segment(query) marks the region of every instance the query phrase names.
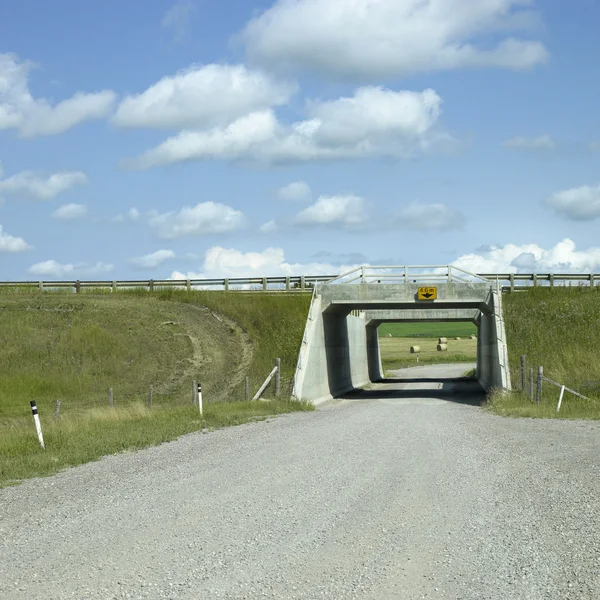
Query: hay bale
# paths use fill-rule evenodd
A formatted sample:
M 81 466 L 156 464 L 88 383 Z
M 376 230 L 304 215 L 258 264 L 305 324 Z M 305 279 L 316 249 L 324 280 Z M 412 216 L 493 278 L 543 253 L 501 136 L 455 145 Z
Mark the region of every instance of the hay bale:
M 447 339 L 446 337 L 440 337 L 438 340 L 438 344 L 446 344 L 448 340 Z
M 387 335 L 388 338 L 391 338 L 392 336 L 391 332 L 390 334 L 389 332 Z
M 442 352 L 447 351 L 447 344 L 443 343 L 441 343 L 437 345 L 437 351 L 438 351 Z
M 420 346 L 416 345 L 410 347 L 410 353 L 412 354 L 419 353 L 420 351 Z
M 473 340 L 478 338 L 477 337 L 475 334 L 471 334 L 469 339 Z
M 460 341 L 461 339 L 461 337 L 455 337 L 454 340 Z

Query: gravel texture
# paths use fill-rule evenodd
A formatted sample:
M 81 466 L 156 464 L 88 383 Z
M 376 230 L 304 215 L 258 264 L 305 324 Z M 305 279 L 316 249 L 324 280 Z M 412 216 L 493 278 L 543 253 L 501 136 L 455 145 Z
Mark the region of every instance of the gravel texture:
M 600 425 L 596 422 L 516 420 L 492 416 L 475 405 L 480 397 L 475 385 L 441 379 L 461 375 L 465 365 L 412 368 L 400 373 L 410 381 L 382 384 L 325 406 L 314 413 L 298 413 L 263 422 L 202 434 L 193 434 L 156 448 L 113 456 L 47 478 L 0 490 L 0 599 L 210 598 L 461 599 L 600 599 Z

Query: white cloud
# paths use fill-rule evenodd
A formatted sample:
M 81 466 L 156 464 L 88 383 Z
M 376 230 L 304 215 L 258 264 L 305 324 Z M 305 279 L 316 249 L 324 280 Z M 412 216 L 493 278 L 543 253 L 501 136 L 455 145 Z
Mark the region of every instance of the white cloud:
M 600 217 L 600 185 L 596 186 L 584 186 L 558 192 L 550 196 L 546 201 L 546 205 L 555 210 L 556 213 L 569 219 L 579 221 L 592 220 Z
M 270 163 L 280 163 L 359 158 L 374 156 L 409 158 L 419 153 L 440 149 L 452 142 L 450 136 L 435 128 L 441 112 L 441 98 L 431 89 L 422 92 L 394 91 L 378 87 L 365 87 L 357 90 L 353 96 L 325 102 L 308 103 L 306 120 L 287 125 L 280 123 L 272 110 L 255 112 L 238 119 L 227 126 L 201 131 L 184 131 L 172 137 L 135 160 L 126 162 L 125 166 L 142 169 L 192 160 L 216 159 L 260 161 Z
M 259 229 L 261 233 L 266 233 L 264 234 L 272 233 L 278 230 L 278 228 L 277 223 L 273 220 L 269 220 L 271 221 L 266 222 L 262 225 L 261 225 Z
M 261 276 L 295 276 L 308 274 L 317 275 L 334 275 L 351 269 L 359 265 L 334 265 L 327 263 L 316 262 L 304 263 L 291 263 L 285 260 L 283 249 L 270 247 L 260 252 L 243 252 L 235 249 L 216 246 L 209 249 L 205 254 L 203 263 L 198 271 L 190 271 L 186 273 L 175 271 L 171 274 L 171 279 L 183 279 Z
M 188 236 L 199 236 L 231 232 L 241 229 L 245 224 L 245 218 L 242 212 L 222 204 L 211 202 L 204 202 L 192 207 L 184 207 L 180 211 L 160 214 L 155 212 L 149 214 L 149 225 L 155 229 L 159 237 L 165 239 L 173 239 Z
M 123 223 L 128 221 L 131 222 L 136 222 L 140 219 L 141 215 L 140 211 L 134 207 L 128 210 L 126 214 L 118 214 L 113 220 L 118 223 Z
M 107 273 L 113 270 L 113 265 L 99 262 L 93 265 L 87 263 L 83 263 L 71 264 L 73 263 L 61 264 L 54 260 L 48 260 L 32 265 L 27 272 L 34 275 L 54 277 L 53 278 L 79 277 L 95 275 Z
M 19 237 L 15 237 L 8 234 L 3 231 L 3 228 L 0 224 L 0 252 L 13 253 L 22 252 L 27 250 L 32 247 L 23 239 Z
M 190 17 L 193 10 L 193 5 L 188 1 L 178 1 L 166 12 L 161 22 L 161 26 L 166 29 L 171 31 L 175 40 L 180 42 L 184 40 L 187 35 L 189 27 Z
M 260 72 L 250 70 L 242 65 L 227 65 L 212 64 L 204 66 L 195 66 L 169 77 L 165 77 L 140 94 L 126 97 L 120 104 L 112 121 L 117 125 L 123 127 L 166 128 L 199 128 L 224 126 L 239 118 L 258 111 L 287 103 L 296 89 L 293 85 L 275 82 L 270 76 Z
M 443 204 L 431 204 L 413 203 L 401 212 L 396 219 L 396 223 L 402 227 L 418 230 L 448 230 L 459 229 L 463 226 L 465 218 L 460 212 L 451 209 Z
M 88 210 L 86 206 L 79 204 L 71 203 L 61 206 L 51 214 L 54 218 L 69 220 L 81 218 L 87 214 Z
M 530 0 L 427 0 L 277 0 L 274 5 L 249 23 L 241 36 L 246 45 L 250 60 L 281 70 L 311 70 L 331 76 L 368 80 L 407 75 L 418 72 L 473 67 L 498 67 L 524 70 L 547 60 L 548 52 L 539 41 L 515 38 L 513 33 L 528 28 L 538 20 L 537 14 L 528 9 Z
M 136 267 L 144 269 L 150 269 L 155 268 L 167 261 L 176 258 L 175 251 L 163 249 L 149 254 L 131 259 L 130 262 Z
M 295 217 L 293 221 L 296 225 L 309 226 L 319 225 L 338 226 L 346 228 L 355 228 L 364 225 L 368 218 L 366 203 L 363 198 L 351 195 L 344 196 L 321 196 L 316 203 L 299 212 Z
M 89 183 L 86 175 L 82 172 L 62 172 L 56 173 L 48 177 L 44 177 L 31 171 L 23 171 L 5 179 L 0 180 L 0 195 L 4 194 L 11 195 L 19 195 L 41 200 L 49 200 L 77 185 L 83 185 Z
M 311 189 L 304 181 L 296 181 L 280 188 L 277 193 L 278 197 L 282 200 L 287 201 L 300 201 L 309 199 L 311 195 Z
M 552 150 L 557 147 L 557 143 L 548 135 L 544 135 L 533 138 L 521 137 L 516 137 L 506 140 L 503 145 L 509 148 L 516 148 L 536 150 L 536 149 L 547 150 Z
M 594 247 L 581 251 L 577 251 L 575 243 L 570 239 L 566 238 L 549 249 L 545 249 L 535 244 L 516 245 L 510 244 L 500 247 L 494 246 L 479 253 L 468 254 L 461 256 L 451 264 L 473 273 L 545 272 L 572 272 L 589 273 L 600 269 L 600 248 Z
M 53 135 L 62 133 L 87 120 L 104 118 L 112 111 L 116 98 L 115 92 L 105 90 L 95 93 L 86 93 L 78 92 L 73 96 L 54 105 L 44 98 L 36 99 L 32 97 L 28 84 L 28 73 L 33 65 L 28 62 L 20 62 L 14 54 L 0 54 L 0 130 L 16 128 L 21 137 L 29 138 L 41 135 Z

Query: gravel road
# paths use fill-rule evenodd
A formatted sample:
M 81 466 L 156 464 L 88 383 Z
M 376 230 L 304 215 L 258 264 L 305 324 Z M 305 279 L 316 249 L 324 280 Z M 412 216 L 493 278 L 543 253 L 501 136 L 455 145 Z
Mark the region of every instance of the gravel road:
M 197 600 L 201 598 L 340 599 L 600 599 L 600 423 L 511 419 L 492 416 L 477 406 L 481 395 L 476 385 L 455 380 L 467 367 L 463 365 L 413 368 L 399 372 L 404 382 L 386 382 L 329 404 L 312 413 L 298 413 L 263 422 L 202 434 L 193 434 L 156 448 L 114 456 L 47 478 L 0 490 L 0 599 L 137 598 Z

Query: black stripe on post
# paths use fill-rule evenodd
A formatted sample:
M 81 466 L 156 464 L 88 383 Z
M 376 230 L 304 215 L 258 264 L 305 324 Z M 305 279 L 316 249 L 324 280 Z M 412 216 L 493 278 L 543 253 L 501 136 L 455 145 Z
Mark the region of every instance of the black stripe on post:
M 30 401 L 31 408 L 33 416 L 38 414 L 38 411 L 37 406 L 35 401 Z

